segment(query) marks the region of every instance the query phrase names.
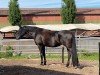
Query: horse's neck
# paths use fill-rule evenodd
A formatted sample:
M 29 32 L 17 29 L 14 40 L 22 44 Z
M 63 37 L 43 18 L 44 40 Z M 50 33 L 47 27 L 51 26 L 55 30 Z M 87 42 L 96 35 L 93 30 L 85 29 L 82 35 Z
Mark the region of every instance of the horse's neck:
M 29 31 L 28 34 L 28 36 L 33 38 L 34 40 L 35 36 L 35 32 Z

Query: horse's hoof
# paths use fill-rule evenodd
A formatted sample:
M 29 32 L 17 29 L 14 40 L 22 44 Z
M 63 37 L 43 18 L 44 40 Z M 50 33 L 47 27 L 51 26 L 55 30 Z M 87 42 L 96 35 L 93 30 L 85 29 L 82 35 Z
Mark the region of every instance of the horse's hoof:
M 75 66 L 74 65 L 74 69 L 77 69 L 79 67 Z
M 80 68 L 80 64 L 75 65 L 75 64 L 72 66 L 76 68 L 74 69 Z
M 43 64 L 46 65 L 46 63 Z
M 67 63 L 66 66 L 67 68 L 69 65 L 69 63 Z
M 44 64 L 43 63 L 39 64 L 43 66 Z
M 79 66 L 78 64 L 77 66 L 72 66 L 76 69 L 81 67 Z
M 69 64 L 66 64 L 66 67 L 69 67 Z
M 43 67 L 43 64 L 39 64 L 42 65 Z

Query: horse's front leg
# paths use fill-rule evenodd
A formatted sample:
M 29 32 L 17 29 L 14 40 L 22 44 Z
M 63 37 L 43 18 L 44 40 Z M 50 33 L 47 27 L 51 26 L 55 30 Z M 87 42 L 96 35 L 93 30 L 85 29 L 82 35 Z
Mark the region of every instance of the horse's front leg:
M 42 48 L 44 60 L 44 65 L 46 65 L 46 57 L 45 50 L 45 46 L 42 47 Z

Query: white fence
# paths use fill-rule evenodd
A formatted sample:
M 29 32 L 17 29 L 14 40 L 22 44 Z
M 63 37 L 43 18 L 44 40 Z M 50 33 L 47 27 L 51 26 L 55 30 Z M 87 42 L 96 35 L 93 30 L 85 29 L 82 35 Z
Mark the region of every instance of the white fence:
M 99 47 L 100 37 L 88 37 L 86 38 L 77 38 L 76 42 L 77 46 L 77 49 L 80 50 L 87 50 L 91 52 L 94 52 L 92 51 L 97 52 L 99 51 Z
M 0 40 L 0 51 L 6 51 L 7 46 L 9 46 L 13 47 L 13 48 L 15 52 L 30 53 L 38 53 L 39 52 L 38 48 L 35 44 L 34 40 L 32 39 L 24 39 L 20 40 L 10 39 L 2 39 L 4 40 Z M 83 51 L 85 50 L 86 52 L 86 50 L 92 52 L 99 52 L 99 47 L 98 43 L 100 42 L 100 37 L 90 37 L 86 38 L 76 38 L 76 42 L 78 51 L 84 50 Z M 46 52 L 55 53 L 60 53 L 62 51 L 62 47 L 60 46 L 58 47 L 53 47 L 55 48 L 50 47 L 46 47 Z M 65 47 L 65 52 L 67 52 L 66 48 Z

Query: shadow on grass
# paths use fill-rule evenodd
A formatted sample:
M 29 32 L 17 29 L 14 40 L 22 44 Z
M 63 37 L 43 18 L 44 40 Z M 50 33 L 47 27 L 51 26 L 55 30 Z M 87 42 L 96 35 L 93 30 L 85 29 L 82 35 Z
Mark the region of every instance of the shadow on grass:
M 22 66 L 18 65 L 12 66 L 6 66 L 0 65 L 0 75 L 79 75 L 81 74 L 76 74 L 72 73 L 62 72 L 51 70 L 38 68 L 32 67 Z

